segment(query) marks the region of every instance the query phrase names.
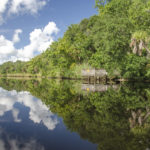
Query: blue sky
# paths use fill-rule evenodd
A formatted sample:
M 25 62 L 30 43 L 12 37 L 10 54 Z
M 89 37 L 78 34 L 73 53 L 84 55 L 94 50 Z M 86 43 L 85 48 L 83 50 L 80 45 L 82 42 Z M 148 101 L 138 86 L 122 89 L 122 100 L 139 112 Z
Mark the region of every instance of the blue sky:
M 79 23 L 82 19 L 87 18 L 97 13 L 97 11 L 94 7 L 95 3 L 95 0 L 0 0 L 0 63 L 7 61 L 11 61 L 22 60 L 26 61 L 30 59 L 36 55 L 42 52 L 54 41 L 63 36 L 64 32 L 67 30 L 68 26 L 72 24 Z

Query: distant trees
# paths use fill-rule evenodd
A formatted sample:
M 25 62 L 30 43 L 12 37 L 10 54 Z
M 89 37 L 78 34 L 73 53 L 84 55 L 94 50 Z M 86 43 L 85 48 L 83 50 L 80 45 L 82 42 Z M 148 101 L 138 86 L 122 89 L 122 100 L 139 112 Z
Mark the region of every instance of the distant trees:
M 26 72 L 25 66 L 25 62 L 20 61 L 14 62 L 9 62 L 11 61 L 7 62 L 0 66 L 0 74 L 16 73 L 19 73 Z

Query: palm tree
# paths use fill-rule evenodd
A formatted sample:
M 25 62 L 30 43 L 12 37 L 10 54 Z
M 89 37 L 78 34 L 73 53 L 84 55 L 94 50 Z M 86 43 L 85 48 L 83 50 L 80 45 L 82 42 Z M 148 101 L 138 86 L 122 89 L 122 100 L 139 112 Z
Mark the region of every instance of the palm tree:
M 150 37 L 148 36 L 147 32 L 143 31 L 137 31 L 139 32 L 135 32 L 132 37 L 131 41 L 130 46 L 132 49 L 132 51 L 133 53 L 138 55 L 141 56 L 144 49 L 147 51 L 147 56 L 148 56 L 150 55 L 150 51 L 148 47 L 149 41 L 150 41 Z

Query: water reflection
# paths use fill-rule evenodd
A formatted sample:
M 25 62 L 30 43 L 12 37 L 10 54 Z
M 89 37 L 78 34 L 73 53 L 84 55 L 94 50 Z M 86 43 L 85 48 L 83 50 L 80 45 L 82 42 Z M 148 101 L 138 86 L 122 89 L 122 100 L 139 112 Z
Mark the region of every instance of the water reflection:
M 12 139 L 12 135 L 5 131 L 4 129 L 0 128 L 0 150 L 45 150 L 45 148 L 41 145 L 34 139 L 30 139 L 25 141 L 24 140 L 22 137 L 16 138 L 18 137 L 14 138 L 14 136 Z
M 81 87 L 82 90 L 92 92 L 104 92 L 110 89 L 110 88 L 116 90 L 118 90 L 120 86 L 119 84 L 110 85 L 98 84 L 82 84 Z
M 55 114 L 62 118 L 65 125 L 69 131 L 78 133 L 81 138 L 89 141 L 86 144 L 81 142 L 83 140 L 70 140 L 75 137 L 70 134 L 66 139 L 66 129 L 60 137 L 60 131 L 56 130 L 58 134 L 53 134 L 52 138 L 56 137 L 63 141 L 61 147 L 66 150 L 74 150 L 78 149 L 95 150 L 96 146 L 88 144 L 90 143 L 97 144 L 97 150 L 148 150 L 150 147 L 150 88 L 149 84 L 133 83 L 125 83 L 121 85 L 98 85 L 92 90 L 94 86 L 90 84 L 91 88 L 87 87 L 81 83 L 70 81 L 65 81 L 45 80 L 39 81 L 33 80 L 29 81 L 15 80 L 5 80 L 0 80 L 0 86 L 11 91 L 9 92 L 3 89 L 0 89 L 0 97 L 2 98 L 0 101 L 0 115 L 5 117 L 0 120 L 9 118 L 7 112 L 11 111 L 13 119 L 16 123 L 25 123 L 21 117 L 21 109 L 15 104 L 22 104 L 29 109 L 29 118 L 32 122 L 40 124 L 41 121 L 46 128 L 50 130 L 55 129 L 59 126 L 58 119 L 55 118 Z M 41 136 L 42 140 L 45 136 L 48 140 L 49 135 Z M 59 144 L 58 140 L 55 139 L 55 146 Z M 33 96 L 34 96 L 42 100 L 40 101 L 36 100 Z M 91 92 L 84 92 L 88 88 Z M 31 141 L 35 138 L 30 137 Z M 47 149 L 49 149 L 49 144 L 48 144 Z M 27 92 L 20 92 L 22 91 L 29 91 Z M 72 143 L 69 146 L 68 143 Z M 57 147 L 56 149 L 61 149 Z M 49 141 L 45 144 L 49 143 Z
M 22 119 L 18 117 L 20 112 L 19 113 L 19 109 L 15 108 L 15 104 L 18 103 L 22 104 L 26 107 L 29 108 L 29 119 L 33 121 L 35 123 L 41 123 L 41 122 L 50 130 L 56 129 L 55 128 L 58 122 L 56 118 L 46 105 L 42 103 L 43 102 L 36 99 L 31 95 L 30 96 L 29 92 L 18 92 L 18 94 L 15 90 L 8 92 L 5 90 L 1 88 L 0 89 L 0 116 L 2 117 L 6 112 L 11 111 L 12 113 L 13 118 L 15 122 L 21 122 L 22 120 Z
M 0 150 L 50 150 L 48 149 L 57 150 L 63 149 L 68 150 L 96 150 L 97 145 L 92 143 L 86 139 L 81 139 L 79 134 L 73 130 L 65 123 L 66 125 L 64 123 L 68 117 L 65 119 L 62 114 L 66 115 L 68 112 L 68 106 L 65 108 L 64 102 L 69 105 L 69 101 L 73 99 L 75 100 L 82 97 L 79 93 L 75 93 L 70 86 L 73 86 L 73 84 L 67 83 L 68 84 L 59 83 L 55 83 L 55 81 L 44 80 L 42 81 L 32 80 L 28 81 L 24 80 L 12 80 L 2 79 L 0 82 L 0 144 Z M 60 107 L 60 104 L 64 105 L 64 107 Z

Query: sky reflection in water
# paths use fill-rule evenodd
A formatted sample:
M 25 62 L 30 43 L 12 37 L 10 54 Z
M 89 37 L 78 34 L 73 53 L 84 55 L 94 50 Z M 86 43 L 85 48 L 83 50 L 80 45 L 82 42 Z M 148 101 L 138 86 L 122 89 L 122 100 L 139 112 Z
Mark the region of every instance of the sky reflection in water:
M 46 150 L 53 149 L 51 150 L 64 149 L 68 150 L 83 149 L 87 149 L 91 150 L 96 149 L 95 145 L 88 142 L 80 139 L 80 136 L 75 133 L 71 133 L 68 131 L 63 123 L 62 119 L 58 117 L 50 111 L 46 105 L 42 103 L 42 101 L 34 97 L 28 92 L 16 92 L 15 90 L 9 91 L 0 88 L 0 150 Z

